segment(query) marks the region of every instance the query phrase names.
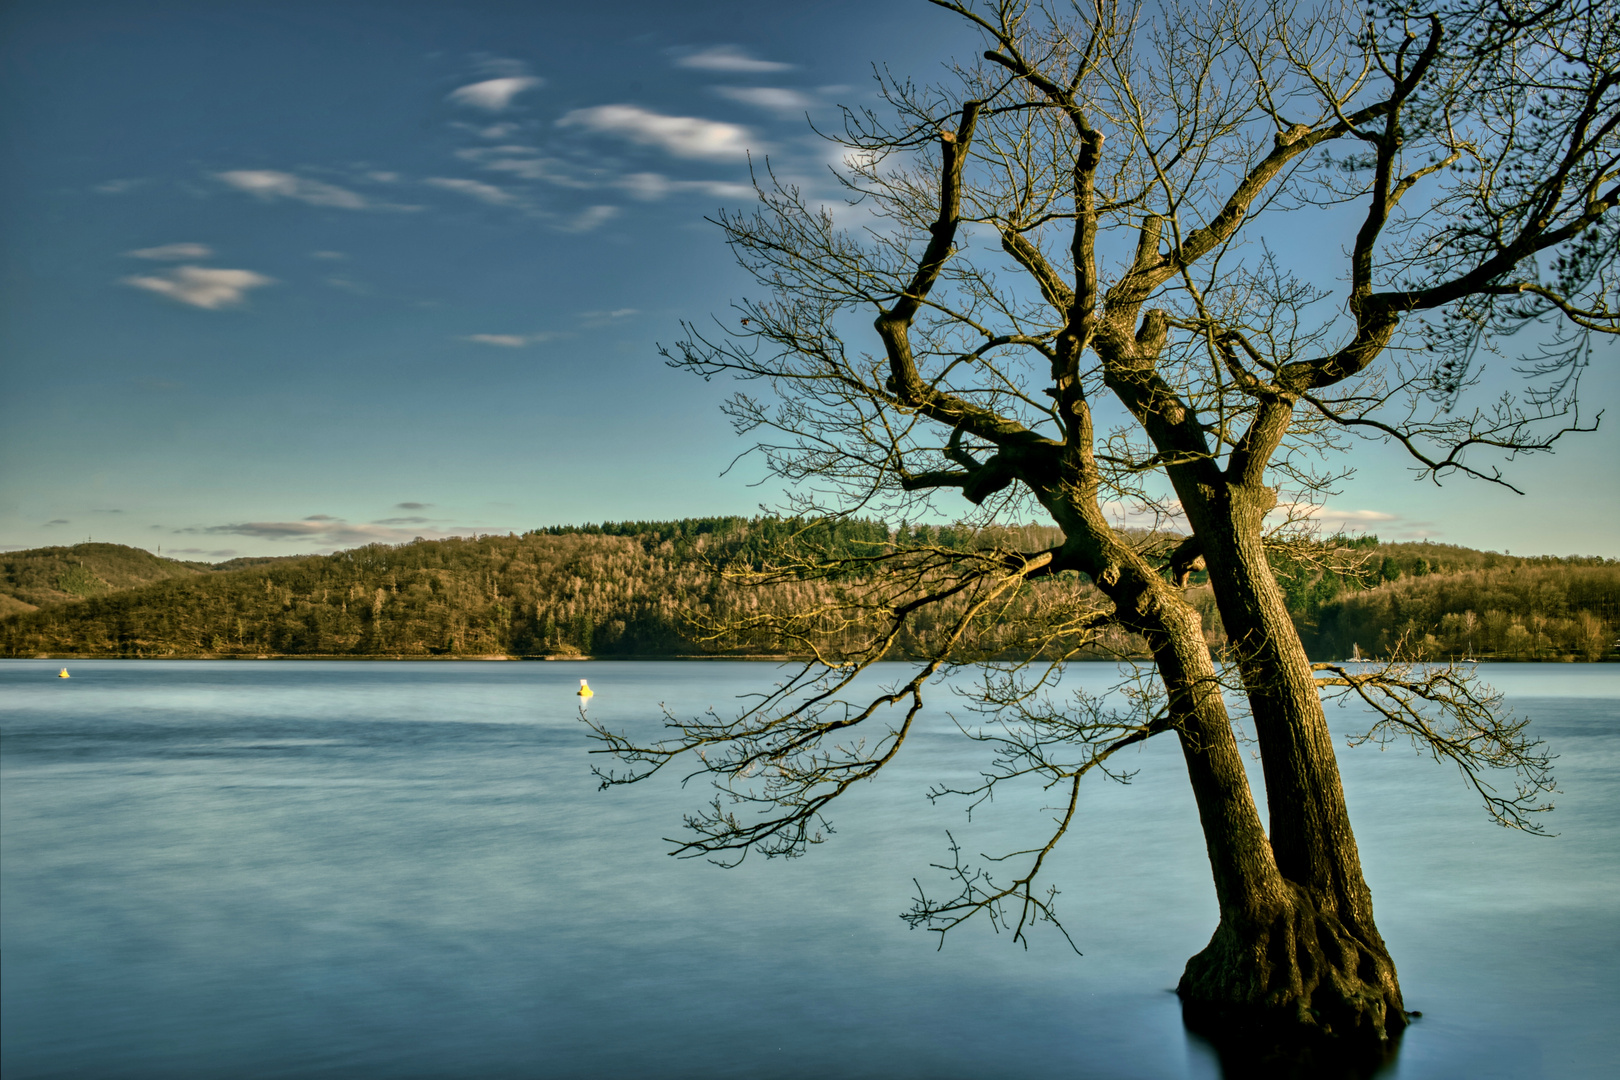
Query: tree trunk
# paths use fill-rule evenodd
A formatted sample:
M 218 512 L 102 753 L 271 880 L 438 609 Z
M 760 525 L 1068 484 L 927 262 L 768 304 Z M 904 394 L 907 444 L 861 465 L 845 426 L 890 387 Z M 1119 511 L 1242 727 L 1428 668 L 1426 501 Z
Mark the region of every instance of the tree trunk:
M 1394 967 L 1371 921 L 1370 898 L 1347 920 L 1342 917 L 1339 891 L 1315 889 L 1282 873 L 1274 839 L 1267 839 L 1248 781 L 1198 615 L 1175 588 L 1107 535 L 1092 535 L 1088 544 L 1094 579 L 1114 603 L 1122 622 L 1145 636 L 1166 689 L 1204 833 L 1221 919 L 1207 947 L 1190 960 L 1178 987 L 1190 1026 L 1213 1035 L 1238 1031 L 1248 1046 L 1274 1046 L 1293 1052 L 1331 1038 L 1360 1044 L 1376 1059 L 1406 1023 Z M 1341 849 L 1321 859 L 1349 874 L 1360 884 L 1359 863 L 1345 818 L 1348 864 Z M 1076 529 L 1101 525 L 1081 513 L 1069 521 Z M 1336 771 L 1331 773 L 1334 792 L 1338 792 Z
M 1207 948 L 1190 962 L 1178 988 L 1194 1024 L 1229 1031 L 1234 1027 L 1313 1031 L 1358 1043 L 1384 1045 L 1404 1028 L 1407 1019 L 1393 961 L 1375 925 L 1370 891 L 1364 879 L 1329 732 L 1311 669 L 1261 545 L 1261 520 L 1274 503 L 1272 492 L 1227 486 L 1219 493 L 1203 489 L 1182 501 L 1199 538 L 1221 616 L 1234 646 L 1254 719 L 1266 783 L 1271 851 L 1287 889 L 1276 906 L 1252 919 L 1224 922 Z

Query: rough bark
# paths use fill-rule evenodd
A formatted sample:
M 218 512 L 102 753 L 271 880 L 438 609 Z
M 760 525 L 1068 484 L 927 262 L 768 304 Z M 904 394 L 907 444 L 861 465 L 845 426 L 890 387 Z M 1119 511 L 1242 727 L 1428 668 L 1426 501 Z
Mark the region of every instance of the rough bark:
M 1266 559 L 1261 541 L 1261 521 L 1275 500 L 1268 488 L 1225 484 L 1186 491 L 1183 501 L 1200 542 L 1221 616 L 1234 646 L 1252 712 L 1266 780 L 1270 846 L 1287 889 L 1276 907 L 1250 918 L 1223 922 L 1206 949 L 1190 961 L 1179 988 L 1193 1022 L 1219 1030 L 1248 1029 L 1318 1033 L 1354 1043 L 1384 1045 L 1405 1027 L 1407 1018 L 1395 968 L 1374 921 L 1371 893 L 1364 878 L 1329 732 L 1311 669 Z
M 1254 604 L 1258 663 L 1298 662 L 1307 686 L 1255 678 L 1251 701 L 1264 701 L 1268 710 L 1264 740 L 1272 836 L 1263 829 L 1197 614 L 1174 586 L 1118 541 L 1098 512 L 1087 480 L 1089 459 L 1083 450 L 1067 459 L 1072 485 L 1044 489 L 1042 501 L 1068 534 L 1065 561 L 1085 570 L 1114 603 L 1118 619 L 1147 639 L 1166 689 L 1199 814 L 1221 917 L 1208 946 L 1190 960 L 1178 987 L 1190 1025 L 1213 1034 L 1241 1032 L 1251 1046 L 1270 1046 L 1293 1053 L 1325 1041 L 1355 1044 L 1376 1060 L 1405 1026 L 1406 1018 L 1395 968 L 1375 925 L 1320 704 L 1302 649 L 1295 658 L 1286 644 L 1299 645 L 1290 623 L 1280 627 L 1273 617 L 1288 618 L 1258 542 L 1258 523 L 1268 507 L 1240 517 L 1256 525 L 1252 545 L 1215 544 L 1216 560 L 1235 581 L 1229 593 L 1273 595 L 1276 611 Z M 1258 562 L 1231 557 L 1230 547 L 1259 557 Z

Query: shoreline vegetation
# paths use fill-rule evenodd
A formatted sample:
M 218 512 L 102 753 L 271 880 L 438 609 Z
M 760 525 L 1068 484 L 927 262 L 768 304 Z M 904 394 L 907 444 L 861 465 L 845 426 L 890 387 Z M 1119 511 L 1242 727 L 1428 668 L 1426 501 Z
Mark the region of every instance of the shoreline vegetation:
M 245 558 L 216 565 L 163 558 L 140 549 L 99 542 L 0 554 L 0 656 L 15 658 L 590 660 L 799 659 L 766 641 L 718 647 L 704 641 L 693 618 L 732 618 L 755 610 L 812 610 L 852 583 L 834 578 L 775 576 L 765 585 L 739 579 L 780 563 L 791 552 L 844 557 L 923 545 L 954 551 L 999 544 L 1031 550 L 1057 542 L 1055 530 L 1037 525 L 975 532 L 952 526 L 892 527 L 877 521 L 722 517 L 545 528 L 525 533 L 372 545 L 330 555 Z M 1282 545 L 1272 557 L 1273 570 L 1312 659 L 1387 656 L 1396 646 L 1427 659 L 1560 662 L 1620 660 L 1620 561 L 1592 557 L 1515 556 L 1433 543 L 1380 543 L 1376 537 L 1334 537 L 1315 543 Z M 1187 589 L 1212 649 L 1226 640 L 1208 586 L 1197 573 Z M 1117 630 L 1080 659 L 1143 655 L 1140 643 Z M 1032 588 L 1022 602 L 1037 608 L 1042 588 L 1093 589 L 1088 581 L 1073 577 Z M 931 626 L 920 625 L 898 644 L 897 660 L 924 648 Z M 833 653 L 851 628 L 828 625 L 824 643 Z M 1141 533 L 1143 547 L 1164 546 L 1175 537 Z M 1017 603 L 1001 616 L 1010 628 L 1021 614 Z

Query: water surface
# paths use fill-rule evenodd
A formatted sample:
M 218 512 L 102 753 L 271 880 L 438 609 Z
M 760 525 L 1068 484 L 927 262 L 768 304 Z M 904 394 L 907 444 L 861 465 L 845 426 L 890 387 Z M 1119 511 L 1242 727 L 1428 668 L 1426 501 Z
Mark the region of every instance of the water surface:
M 1213 1053 L 1183 1030 L 1172 986 L 1215 925 L 1213 892 L 1179 753 L 1167 738 L 1131 751 L 1132 784 L 1095 783 L 1053 869 L 1059 908 L 1084 957 L 1048 930 L 1025 951 L 980 925 L 956 931 L 944 947 L 897 919 L 920 879 L 942 893 L 947 828 L 972 852 L 1010 845 L 1049 817 L 1038 794 L 1002 799 L 968 824 L 959 806 L 926 802 L 930 783 L 975 776 L 986 751 L 954 734 L 943 693 L 913 745 L 877 782 L 860 786 L 833 815 L 838 834 L 804 858 L 723 869 L 664 855 L 704 788 L 666 783 L 597 792 L 573 692 L 583 674 L 597 690 L 591 715 L 625 726 L 647 725 L 666 701 L 678 714 L 728 708 L 777 673 L 760 663 L 546 663 L 76 662 L 67 681 L 48 662 L 1 661 L 0 673 L 0 1066 L 8 1080 L 36 1077 L 1218 1077 Z M 1620 914 L 1620 667 L 1592 665 L 1491 665 L 1485 671 L 1560 754 L 1556 838 L 1533 838 L 1491 825 L 1455 771 L 1401 747 L 1340 750 L 1348 797 L 1382 930 L 1398 963 L 1408 1006 L 1426 1014 L 1408 1033 L 1391 1078 L 1599 1078 L 1620 1058 Z M 1098 689 L 1115 680 L 1108 665 L 1079 665 L 1072 678 Z M 1360 718 L 1332 709 L 1338 731 Z

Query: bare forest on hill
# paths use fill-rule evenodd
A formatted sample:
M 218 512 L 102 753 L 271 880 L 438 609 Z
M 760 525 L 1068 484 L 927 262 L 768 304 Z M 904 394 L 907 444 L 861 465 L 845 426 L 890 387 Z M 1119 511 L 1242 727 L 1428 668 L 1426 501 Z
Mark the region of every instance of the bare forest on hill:
M 959 527 L 908 526 L 902 534 L 881 522 L 847 521 L 812 526 L 779 519 L 712 518 L 551 528 L 525 534 L 370 546 L 327 556 L 238 560 L 216 565 L 182 562 L 108 543 L 12 552 L 0 559 L 0 597 L 11 617 L 0 619 L 0 652 L 9 656 L 635 656 L 802 654 L 813 647 L 835 655 L 871 629 L 850 620 L 848 599 L 859 595 L 874 619 L 885 602 L 855 576 L 809 579 L 777 572 L 805 551 L 878 559 L 901 543 L 952 551 L 992 545 L 1034 548 L 1051 542 L 1049 526 L 973 531 Z M 1400 641 L 1434 659 L 1595 660 L 1614 657 L 1620 625 L 1620 564 L 1596 558 L 1515 557 L 1440 544 L 1380 544 L 1375 537 L 1334 537 L 1319 545 L 1281 547 L 1272 564 L 1306 644 L 1315 658 L 1386 654 Z M 1080 575 L 1068 575 L 1032 584 L 975 630 L 975 655 L 1005 655 L 1025 645 L 1028 628 L 1099 603 L 1097 590 Z M 763 633 L 719 645 L 706 639 L 705 626 L 736 622 L 750 613 L 811 613 L 809 641 L 786 642 Z M 1198 574 L 1188 592 L 1212 649 L 1226 645 L 1213 596 Z M 943 609 L 908 625 L 901 654 L 923 652 L 933 628 L 954 613 Z M 1087 655 L 1143 656 L 1140 640 L 1117 630 Z M 1174 540 L 1141 533 L 1146 548 Z

